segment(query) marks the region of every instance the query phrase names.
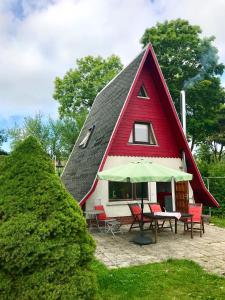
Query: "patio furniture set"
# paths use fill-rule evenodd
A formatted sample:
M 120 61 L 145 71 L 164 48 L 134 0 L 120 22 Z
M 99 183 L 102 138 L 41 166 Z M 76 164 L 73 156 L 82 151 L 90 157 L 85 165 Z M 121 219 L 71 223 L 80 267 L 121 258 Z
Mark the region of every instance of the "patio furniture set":
M 169 168 L 162 165 L 141 159 L 140 161 L 127 163 L 126 165 L 121 165 L 104 171 L 98 172 L 98 179 L 110 181 L 136 183 L 141 183 L 141 206 L 133 203 L 128 205 L 133 217 L 133 221 L 130 227 L 129 231 L 137 224 L 140 229 L 132 241 L 137 244 L 142 245 L 151 244 L 153 241 L 149 234 L 145 234 L 144 229 L 144 224 L 149 223 L 150 224 L 148 229 L 154 230 L 155 240 L 155 244 L 157 241 L 157 235 L 158 231 L 165 228 L 165 222 L 169 221 L 169 227 L 173 232 L 171 221 L 175 220 L 175 235 L 177 232 L 177 221 L 179 220 L 184 223 L 184 231 L 191 231 L 191 238 L 193 238 L 193 225 L 199 224 L 200 236 L 204 233 L 204 225 L 202 215 L 202 204 L 189 204 L 188 213 L 161 211 L 161 206 L 157 203 L 153 204 L 149 203 L 150 212 L 148 213 L 144 212 L 144 183 L 149 182 L 170 182 L 172 190 L 172 207 L 175 207 L 175 203 L 174 182 L 188 181 L 193 179 L 193 175 L 182 171 Z M 114 235 L 115 233 L 120 232 L 121 223 L 115 218 L 108 218 L 105 213 L 104 206 L 98 204 L 95 208 L 95 219 L 100 230 L 102 224 L 105 232 L 110 232 Z
M 184 225 L 184 233 L 188 231 L 191 233 L 191 238 L 193 238 L 193 232 L 197 229 L 200 233 L 200 238 L 205 231 L 204 226 L 204 222 L 202 216 L 202 204 L 189 204 L 189 209 L 187 213 L 173 212 L 162 211 L 161 206 L 157 203 L 150 203 L 148 204 L 150 211 L 142 213 L 141 207 L 136 203 L 131 203 L 133 204 L 128 204 L 133 218 L 129 231 L 135 228 L 140 228 L 141 232 L 148 230 L 152 230 L 154 234 L 154 242 L 157 243 L 158 236 L 158 232 L 167 228 L 169 228 L 173 233 L 172 221 L 174 221 L 174 231 L 177 235 L 177 223 L 179 219 Z M 111 218 L 106 215 L 103 205 L 97 205 L 93 211 L 87 211 L 85 212 L 89 220 L 89 228 L 92 228 L 94 224 L 97 225 L 97 229 L 102 232 L 111 233 L 114 237 L 116 233 L 121 233 L 121 229 L 122 223 L 115 218 Z M 150 224 L 145 230 L 144 227 L 145 224 Z
M 111 233 L 114 237 L 116 233 L 121 233 L 121 229 L 120 229 L 122 224 L 115 218 L 113 218 L 107 217 L 103 205 L 97 205 L 96 207 L 95 205 L 95 210 L 91 211 L 86 211 L 85 214 L 89 221 L 89 229 L 93 228 L 96 224 L 97 226 L 97 228 L 100 232 L 103 231 L 106 233 Z

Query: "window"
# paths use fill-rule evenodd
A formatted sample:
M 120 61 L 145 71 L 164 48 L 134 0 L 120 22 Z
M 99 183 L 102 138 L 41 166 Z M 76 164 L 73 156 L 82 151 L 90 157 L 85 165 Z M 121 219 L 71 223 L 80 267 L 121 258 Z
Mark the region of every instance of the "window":
M 129 200 L 138 200 L 142 198 L 142 196 L 141 183 L 137 183 L 133 184 L 129 182 L 114 182 L 110 181 L 109 184 L 109 201 Z M 144 199 L 148 199 L 148 185 L 149 184 L 145 183 L 143 185 L 143 193 Z
M 134 199 L 138 199 L 141 200 L 142 198 L 142 190 L 141 183 L 136 183 L 134 184 L 133 185 L 133 197 Z M 148 199 L 148 185 L 147 183 L 143 183 L 143 199 Z
M 138 96 L 138 97 L 142 98 L 146 98 L 149 99 L 148 95 L 144 86 L 145 85 L 142 85 L 139 91 Z
M 94 125 L 90 128 L 89 128 L 85 136 L 79 145 L 80 146 L 78 147 L 83 149 L 87 147 L 88 143 L 93 132 L 95 126 Z
M 132 184 L 129 182 L 109 182 L 109 199 L 112 200 L 132 200 Z
M 152 125 L 151 123 L 137 122 L 135 122 L 133 128 L 132 132 L 129 139 L 129 143 L 139 144 L 143 144 L 156 145 L 156 141 Z
M 149 138 L 150 124 L 146 123 L 136 123 L 134 124 L 133 137 L 133 141 L 136 143 L 149 143 Z

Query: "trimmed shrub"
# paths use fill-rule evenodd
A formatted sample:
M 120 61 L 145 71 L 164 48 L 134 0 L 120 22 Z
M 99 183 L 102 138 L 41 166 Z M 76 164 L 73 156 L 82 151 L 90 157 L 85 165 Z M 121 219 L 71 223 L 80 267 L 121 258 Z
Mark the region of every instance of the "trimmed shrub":
M 1 166 L 0 179 L 0 299 L 95 299 L 96 289 L 96 280 L 90 265 L 93 259 L 95 245 L 86 228 L 86 223 L 79 206 L 65 189 L 55 172 L 51 161 L 35 138 L 29 137 L 21 144 L 6 158 Z

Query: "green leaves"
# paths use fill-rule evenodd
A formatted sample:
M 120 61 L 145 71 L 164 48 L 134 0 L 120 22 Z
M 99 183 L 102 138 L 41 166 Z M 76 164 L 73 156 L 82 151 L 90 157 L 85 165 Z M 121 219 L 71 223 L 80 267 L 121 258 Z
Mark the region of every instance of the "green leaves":
M 50 156 L 52 158 L 56 157 L 58 161 L 65 160 L 67 159 L 70 153 L 79 133 L 84 121 L 86 117 L 86 111 L 84 111 L 78 115 L 74 114 L 74 118 L 70 117 L 66 117 L 60 120 L 60 119 L 55 120 L 50 117 L 46 118 L 42 114 L 38 113 L 33 117 L 25 117 L 23 125 L 20 127 L 16 126 L 8 131 L 8 135 L 12 141 L 11 143 L 11 147 L 14 148 L 22 141 L 29 136 L 34 136 L 41 144 L 43 148 Z
M 61 117 L 74 117 L 74 113 L 82 113 L 90 108 L 97 94 L 122 68 L 122 64 L 118 56 L 113 55 L 105 59 L 99 56 L 96 57 L 90 56 L 85 57 L 81 59 L 77 59 L 76 64 L 76 68 L 68 71 L 62 79 L 58 77 L 55 80 L 55 89 L 53 97 L 59 102 L 59 112 Z
M 86 228 L 86 223 L 79 206 L 75 200 L 68 194 L 54 170 L 52 162 L 47 153 L 42 150 L 41 145 L 35 138 L 31 137 L 20 143 L 10 155 L 6 157 L 1 165 L 0 182 L 0 274 L 3 284 L 0 288 L 0 299 L 94 299 L 96 290 L 94 274 L 90 272 L 89 265 L 93 258 L 95 245 Z
M 144 46 L 151 41 L 155 51 L 177 110 L 179 114 L 180 108 L 180 91 L 185 88 L 187 92 L 187 126 L 188 134 L 191 138 L 192 143 L 191 148 L 200 143 L 213 134 L 216 134 L 212 125 L 215 121 L 216 112 L 221 103 L 225 102 L 225 92 L 221 85 L 218 75 L 222 75 L 225 66 L 219 62 L 218 51 L 213 44 L 215 37 L 202 37 L 202 32 L 199 26 L 192 25 L 186 20 L 178 19 L 155 24 L 156 26 L 145 30 L 145 32 L 141 39 L 142 46 Z
M 192 87 L 188 89 L 186 93 L 187 97 L 187 109 L 188 131 L 189 135 L 195 140 L 195 144 L 199 144 L 207 139 L 211 136 L 215 135 L 217 131 L 215 126 L 217 111 L 221 104 L 221 102 L 225 101 L 225 94 L 224 90 L 220 85 L 220 80 L 216 77 L 212 77 L 205 80 L 203 80 L 196 83 Z
M 5 131 L 0 129 L 0 156 L 2 154 L 6 154 L 6 152 L 2 150 L 1 149 L 2 144 L 7 141 L 7 135 Z

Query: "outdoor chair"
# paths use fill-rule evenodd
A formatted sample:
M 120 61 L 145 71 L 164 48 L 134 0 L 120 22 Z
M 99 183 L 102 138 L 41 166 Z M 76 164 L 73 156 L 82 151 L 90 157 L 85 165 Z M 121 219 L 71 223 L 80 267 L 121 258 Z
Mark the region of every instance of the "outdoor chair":
M 189 204 L 188 211 L 188 213 L 193 215 L 192 218 L 193 231 L 200 231 L 200 237 L 202 237 L 202 233 L 205 233 L 204 222 L 202 215 L 202 205 L 201 203 L 198 203 L 194 204 Z M 183 223 L 184 221 L 184 232 L 192 230 L 191 229 L 191 218 L 187 218 L 182 220 Z M 194 226 L 196 225 L 199 225 L 199 227 Z
M 140 228 L 141 230 L 141 222 L 142 222 L 141 218 L 141 214 L 142 212 L 140 206 L 137 204 L 128 204 L 129 207 L 132 215 L 133 219 L 132 223 L 129 229 L 129 231 L 134 228 Z M 152 220 L 143 216 L 143 228 L 145 223 L 150 223 L 149 230 L 152 226 Z M 138 224 L 136 227 L 135 224 Z
M 162 222 L 158 222 L 157 220 L 157 228 L 160 229 L 170 228 L 172 232 L 173 230 L 171 220 L 163 220 Z M 150 203 L 152 204 L 148 204 L 150 209 L 151 213 L 162 212 L 162 211 L 161 207 L 159 203 Z M 166 221 L 167 222 L 169 222 L 169 226 L 165 226 Z
M 115 233 L 121 233 L 120 226 L 121 228 L 121 222 L 120 222 L 115 218 L 111 218 L 106 216 L 105 210 L 103 205 L 97 205 L 93 208 L 98 211 L 103 211 L 97 215 L 96 216 L 97 225 L 100 231 L 103 229 L 106 233 L 110 232 L 114 237 L 115 235 Z

